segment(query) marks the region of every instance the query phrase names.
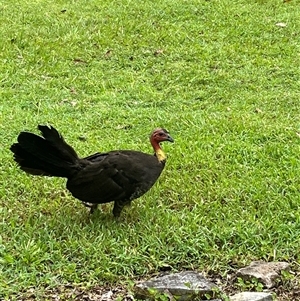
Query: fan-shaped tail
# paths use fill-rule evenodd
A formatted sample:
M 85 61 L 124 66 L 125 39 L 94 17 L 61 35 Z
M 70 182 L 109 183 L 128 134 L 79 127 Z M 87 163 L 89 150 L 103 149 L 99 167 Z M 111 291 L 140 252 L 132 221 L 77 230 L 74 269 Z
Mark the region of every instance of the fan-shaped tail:
M 10 149 L 14 154 L 14 159 L 19 165 L 21 169 L 30 174 L 61 177 L 69 178 L 79 167 L 79 160 L 78 156 L 73 148 L 65 142 L 63 138 L 55 128 L 41 125 L 37 128 L 42 132 L 42 137 L 29 132 L 21 132 L 18 137 L 18 143 L 13 144 Z

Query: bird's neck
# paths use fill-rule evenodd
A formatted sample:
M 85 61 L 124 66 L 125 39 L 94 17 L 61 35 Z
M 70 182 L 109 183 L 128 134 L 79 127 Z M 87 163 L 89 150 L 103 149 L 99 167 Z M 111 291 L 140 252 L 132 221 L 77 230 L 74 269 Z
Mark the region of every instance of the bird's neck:
M 165 154 L 158 143 L 155 141 L 151 140 L 151 143 L 153 147 L 155 154 L 159 162 L 164 162 L 166 159 L 167 158 Z
M 155 153 L 157 158 L 159 162 L 164 162 L 166 159 L 167 158 L 165 154 L 161 148 L 160 148 L 156 150 Z

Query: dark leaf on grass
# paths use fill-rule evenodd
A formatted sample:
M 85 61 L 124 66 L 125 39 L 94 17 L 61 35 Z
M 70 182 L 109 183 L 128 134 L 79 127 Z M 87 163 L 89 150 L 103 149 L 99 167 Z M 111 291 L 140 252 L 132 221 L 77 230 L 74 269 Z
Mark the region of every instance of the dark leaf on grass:
M 112 54 L 112 50 L 110 49 L 106 51 L 105 56 L 107 58 L 109 58 Z
M 62 9 L 61 12 L 61 13 L 65 13 L 67 10 L 66 9 Z
M 87 62 L 79 58 L 75 58 L 73 61 L 74 63 L 83 64 L 87 64 Z
M 84 136 L 80 136 L 77 138 L 81 141 L 86 141 L 88 139 Z
M 172 266 L 171 266 L 167 264 L 164 264 L 159 267 L 159 271 L 164 272 L 171 271 L 172 270 Z

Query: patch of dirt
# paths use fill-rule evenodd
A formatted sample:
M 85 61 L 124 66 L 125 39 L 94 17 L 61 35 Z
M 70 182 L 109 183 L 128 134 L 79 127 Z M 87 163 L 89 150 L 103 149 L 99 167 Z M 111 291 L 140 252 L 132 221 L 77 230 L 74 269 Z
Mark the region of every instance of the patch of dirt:
M 51 301 L 114 301 L 116 300 L 121 301 L 130 301 L 134 300 L 133 296 L 127 293 L 126 289 L 122 287 L 118 287 L 112 288 L 104 286 L 96 286 L 92 288 L 87 288 L 76 286 L 68 285 L 52 288 L 45 288 L 42 293 L 41 291 L 37 292 L 34 288 L 32 288 L 23 293 L 20 294 L 9 300 L 28 301 L 44 300 Z
M 53 288 L 36 289 L 32 288 L 15 296 L 10 299 L 6 299 L 4 300 L 33 301 L 41 300 L 56 301 L 131 301 L 135 300 L 132 292 L 128 292 L 128 288 L 124 286 L 117 286 L 113 287 L 107 286 L 97 286 L 90 288 L 75 286 L 70 284 Z M 287 279 L 282 279 L 278 281 L 276 287 L 266 291 L 274 293 L 277 297 L 278 301 L 300 301 L 300 270 L 294 273 Z M 208 273 L 207 278 L 218 286 L 227 295 L 232 295 L 244 291 L 256 291 L 256 286 L 243 287 L 239 287 L 235 273 L 227 274 L 225 279 L 218 274 Z

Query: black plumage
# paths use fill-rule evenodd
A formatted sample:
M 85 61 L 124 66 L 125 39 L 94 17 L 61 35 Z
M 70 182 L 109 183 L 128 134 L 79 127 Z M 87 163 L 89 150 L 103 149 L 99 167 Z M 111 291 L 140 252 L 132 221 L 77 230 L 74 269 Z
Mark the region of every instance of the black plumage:
M 167 141 L 173 142 L 173 140 L 167 131 L 161 128 L 155 129 L 150 136 L 150 141 L 154 150 L 154 155 L 151 155 L 137 151 L 127 150 L 112 151 L 105 153 L 96 153 L 85 158 L 79 158 L 74 149 L 69 145 L 65 141 L 55 128 L 50 126 L 39 125 L 38 129 L 42 132 L 42 137 L 29 132 L 21 132 L 18 137 L 18 143 L 13 144 L 10 149 L 14 154 L 14 160 L 17 162 L 21 169 L 30 174 L 35 175 L 61 177 L 67 178 L 67 189 L 87 206 L 91 207 L 91 213 L 95 210 L 98 204 L 110 202 L 114 202 L 113 214 L 118 218 L 124 206 L 133 200 L 141 196 L 151 188 L 160 175 L 165 165 L 166 157 L 160 146 L 160 142 Z

